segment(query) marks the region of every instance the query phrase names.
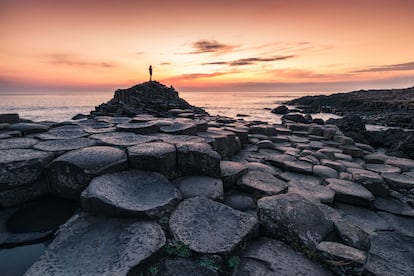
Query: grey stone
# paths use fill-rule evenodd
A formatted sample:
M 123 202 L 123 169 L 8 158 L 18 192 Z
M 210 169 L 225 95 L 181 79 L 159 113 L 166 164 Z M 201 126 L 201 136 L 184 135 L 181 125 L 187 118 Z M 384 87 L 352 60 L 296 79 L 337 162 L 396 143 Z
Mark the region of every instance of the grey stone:
M 333 204 L 335 193 L 331 188 L 317 184 L 307 182 L 295 181 L 291 181 L 287 184 L 289 185 L 288 192 L 291 193 L 296 193 L 310 200 L 311 199 L 313 198 L 319 202 L 327 204 Z
M 414 238 L 414 219 L 409 217 L 404 217 L 384 212 L 378 212 L 378 216 L 379 215 L 383 218 L 398 232 L 404 235 L 409 237 Z
M 383 173 L 382 175 L 386 182 L 392 190 L 393 189 L 397 189 L 395 190 L 402 189 L 410 189 L 414 188 L 414 177 L 409 176 L 407 175 L 395 173 Z
M 165 177 L 158 173 L 145 171 L 133 170 L 99 176 L 93 179 L 88 186 L 82 193 L 81 198 L 82 206 L 85 211 L 93 214 L 111 216 L 161 217 L 172 210 L 181 198 L 180 193 Z
M 384 164 L 385 161 L 390 158 L 390 157 L 384 154 L 380 153 L 370 153 L 372 154 L 368 154 L 363 157 L 366 161 L 367 163 L 376 164 Z
M 171 216 L 169 225 L 174 237 L 186 244 L 192 250 L 200 253 L 221 254 L 226 254 L 232 252 L 239 244 L 247 239 L 254 234 L 258 225 L 257 219 L 253 216 L 233 209 L 228 206 L 203 197 L 197 197 L 188 199 L 180 203 Z
M 402 158 L 390 158 L 385 161 L 385 164 L 393 166 L 399 167 L 403 172 L 408 171 L 414 170 L 414 160 Z
M 359 147 L 352 145 L 343 145 L 339 147 L 343 150 L 344 155 L 345 154 L 347 154 L 353 157 L 354 158 L 360 158 L 364 156 L 364 151 L 359 148 Z
M 256 204 L 253 198 L 249 194 L 241 192 L 232 192 L 230 193 L 226 193 L 224 196 L 224 203 L 234 209 L 240 210 L 241 211 L 252 210 L 256 210 Z
M 374 172 L 362 169 L 353 168 L 349 168 L 346 170 L 352 174 L 353 181 L 354 181 L 362 185 L 375 195 L 383 196 L 387 196 L 388 194 L 389 189 L 382 176 Z
M 284 168 L 284 163 L 288 161 L 293 161 L 297 160 L 295 157 L 287 154 L 272 154 L 274 155 L 269 155 L 265 156 L 265 161 L 269 163 L 273 166 L 279 168 Z
M 214 178 L 206 176 L 188 176 L 186 177 L 181 177 L 174 180 L 173 183 L 180 191 L 183 198 L 188 198 L 200 196 L 206 197 L 215 200 L 223 200 L 223 182 L 219 179 Z
M 353 159 L 350 155 L 341 153 L 336 153 L 335 151 L 334 156 L 335 160 L 343 160 L 351 162 L 353 161 Z
M 359 164 L 355 162 L 348 161 L 346 160 L 339 159 L 335 161 L 342 164 L 346 167 L 346 169 L 352 168 L 363 169 L 363 167 Z
M 337 171 L 338 172 L 344 172 L 346 169 L 346 167 L 342 164 L 338 162 L 333 161 L 328 159 L 321 159 L 320 161 L 322 165 L 329 167 Z
M 283 168 L 288 171 L 294 172 L 302 174 L 312 175 L 313 171 L 313 167 L 311 163 L 303 161 L 295 160 L 293 161 L 283 161 Z
M 262 124 L 258 125 L 254 125 L 249 127 L 249 133 L 254 134 L 259 134 L 269 136 L 276 136 L 277 134 L 277 132 L 274 126 L 265 124 Z
M 38 134 L 34 137 L 44 140 L 56 140 L 78 138 L 86 136 L 88 136 L 88 133 L 86 132 L 80 127 L 76 125 L 65 125 L 59 127 L 53 128 L 48 131 L 44 133 Z
M 46 131 L 50 128 L 47 126 L 42 124 L 32 123 L 18 123 L 10 125 L 8 129 L 14 131 L 19 131 L 24 135 L 39 133 L 41 133 Z
M 100 122 L 104 122 L 114 124 L 120 124 L 127 123 L 131 122 L 132 118 L 127 117 L 113 116 L 99 116 L 95 117 L 95 119 Z
M 414 208 L 413 208 L 407 204 L 400 201 L 392 198 L 376 197 L 374 203 L 375 209 L 382 211 L 384 211 L 398 215 L 414 218 Z
M 197 133 L 197 125 L 192 123 L 178 122 L 176 122 L 172 124 L 172 125 L 160 127 L 160 131 L 164 133 L 179 135 L 196 135 Z
M 31 138 L 9 138 L 7 139 L 0 139 L 0 150 L 11 149 L 28 149 L 34 147 L 32 146 L 36 144 L 40 141 L 39 140 Z
M 219 274 L 215 271 L 203 266 L 196 262 L 188 259 L 182 258 L 178 258 L 174 259 L 168 259 L 164 260 L 157 264 L 158 270 L 158 275 L 169 276 L 186 275 L 190 276 L 194 275 L 203 276 L 218 276 Z
M 146 134 L 155 133 L 159 131 L 159 127 L 156 122 L 154 122 L 148 121 L 150 122 L 136 123 L 125 123 L 119 124 L 116 126 L 116 130 L 122 132 L 132 132 L 138 134 L 144 135 Z
M 163 231 L 159 225 L 153 222 L 121 219 L 98 218 L 83 213 L 76 215 L 63 226 L 54 240 L 48 247 L 46 251 L 32 267 L 24 275 L 127 275 L 129 270 L 143 261 L 150 257 L 165 245 L 166 240 Z
M 287 191 L 288 186 L 286 182 L 275 177 L 271 174 L 265 172 L 255 171 L 251 171 L 241 177 L 237 182 L 238 187 L 239 187 L 250 192 L 258 192 L 263 193 L 267 195 L 274 195 L 282 193 Z
M 247 173 L 249 169 L 246 165 L 237 162 L 229 161 L 222 161 L 220 162 L 221 174 L 221 179 L 223 180 L 223 184 L 225 188 L 229 187 L 234 185 L 240 177 Z
M 177 169 L 185 175 L 205 175 L 217 178 L 221 177 L 220 160 L 220 156 L 217 152 L 213 151 L 209 145 L 205 143 L 193 143 L 183 143 L 177 146 Z
M 116 148 L 104 146 L 96 146 L 92 147 L 87 147 L 65 153 L 54 160 L 49 166 L 47 170 L 47 173 L 52 192 L 65 198 L 78 200 L 81 193 L 87 186 L 92 179 L 96 176 L 121 170 L 127 168 L 127 157 L 124 151 Z
M 383 173 L 400 173 L 401 171 L 401 169 L 397 167 L 392 166 L 383 164 L 373 164 L 369 163 L 367 164 L 366 165 L 366 169 L 374 172 L 382 174 Z
M 294 181 L 303 183 L 307 184 L 307 183 L 316 185 L 320 185 L 321 184 L 321 180 L 320 179 L 313 176 L 305 175 L 292 172 L 284 172 L 279 175 L 279 176 L 287 181 Z
M 90 138 L 97 139 L 100 143 L 108 145 L 117 146 L 131 146 L 139 144 L 144 143 L 155 141 L 158 139 L 155 137 L 142 135 L 138 135 L 134 133 L 130 132 L 109 132 L 107 133 L 103 133 L 91 135 Z
M 414 239 L 402 235 L 398 233 L 380 232 L 376 235 L 372 236 L 371 241 L 371 248 L 368 260 L 365 269 L 365 274 L 370 275 L 387 276 L 391 275 L 408 276 L 412 276 L 412 272 L 414 271 Z
M 338 243 L 335 242 L 323 241 L 317 247 L 318 252 L 321 254 L 332 271 L 336 272 L 339 275 L 359 275 L 363 272 L 365 264 L 367 261 L 367 254 L 363 251 L 359 250 L 355 248 Z
M 295 248 L 302 244 L 311 249 L 313 249 L 327 236 L 334 230 L 333 224 L 330 220 L 326 219 L 324 215 L 317 205 L 297 194 L 291 193 L 266 197 L 258 199 L 258 209 L 260 222 L 266 234 L 286 242 Z
M 0 189 L 11 188 L 21 185 L 29 184 L 40 179 L 42 175 L 44 167 L 53 159 L 53 154 L 31 149 L 12 149 L 8 150 L 0 150 Z
M 168 177 L 172 175 L 176 170 L 176 149 L 174 145 L 168 143 L 162 142 L 152 142 L 148 143 L 144 143 L 133 146 L 128 148 L 128 153 L 130 166 L 137 169 L 150 170 L 158 172 Z
M 7 208 L 17 206 L 28 201 L 36 199 L 46 195 L 49 191 L 48 184 L 45 179 L 41 179 L 30 183 L 30 184 L 26 185 L 21 185 L 11 188 L 3 190 L 4 189 L 0 189 L 0 208 Z
M 52 140 L 41 142 L 33 146 L 35 149 L 52 152 L 62 152 L 96 145 L 97 142 L 95 140 L 87 138 L 69 138 L 71 139 L 59 140 Z
M 351 204 L 360 205 L 369 207 L 373 205 L 373 202 L 375 198 L 370 191 L 369 191 L 361 185 L 350 181 L 342 180 L 333 178 L 329 178 L 325 180 L 328 184 L 327 188 L 328 187 L 335 191 L 335 200 Z
M 18 123 L 20 121 L 19 114 L 15 113 L 7 113 L 9 114 L 2 113 L 4 114 L 0 114 L 0 123 L 6 123 L 11 124 Z
M 320 177 L 325 178 L 338 178 L 339 176 L 337 171 L 327 166 L 320 165 L 317 165 L 313 166 L 313 174 Z
M 236 268 L 233 275 L 236 276 L 253 276 L 278 275 L 282 276 L 301 275 L 333 275 L 330 271 L 312 262 L 303 255 L 295 251 L 281 241 L 265 238 L 260 238 L 252 243 L 242 255 L 240 263 Z

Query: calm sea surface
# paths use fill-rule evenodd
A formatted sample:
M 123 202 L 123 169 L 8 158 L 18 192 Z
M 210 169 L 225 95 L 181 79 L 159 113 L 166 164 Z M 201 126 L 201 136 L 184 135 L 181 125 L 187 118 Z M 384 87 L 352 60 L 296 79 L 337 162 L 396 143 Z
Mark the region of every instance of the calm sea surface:
M 112 98 L 114 92 L 103 92 L 101 93 L 52 94 L 21 95 L 15 95 L 11 94 L 3 95 L 0 94 L 0 113 L 19 113 L 20 117 L 37 121 L 49 120 L 50 121 L 63 121 L 68 120 L 78 113 L 87 114 L 96 106 L 107 101 Z M 260 92 L 180 92 L 179 95 L 193 105 L 202 107 L 212 115 L 219 115 L 235 117 L 239 114 L 249 115 L 245 120 L 261 120 L 276 123 L 280 122 L 280 116 L 273 114 L 264 108 L 273 108 L 288 100 L 309 94 L 307 93 Z M 325 119 L 332 117 L 332 114 L 317 114 L 313 117 L 319 117 Z

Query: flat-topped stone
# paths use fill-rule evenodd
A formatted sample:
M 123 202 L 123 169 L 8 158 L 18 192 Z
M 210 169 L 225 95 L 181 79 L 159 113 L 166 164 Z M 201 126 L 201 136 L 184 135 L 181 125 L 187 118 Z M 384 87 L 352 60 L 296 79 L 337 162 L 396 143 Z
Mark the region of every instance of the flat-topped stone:
M 396 173 L 383 173 L 382 176 L 391 189 L 397 189 L 395 190 L 402 189 L 409 189 L 407 190 L 414 188 L 414 177 L 412 177 L 408 175 Z
M 371 207 L 375 198 L 372 193 L 365 188 L 361 185 L 351 181 L 342 180 L 333 178 L 327 178 L 326 181 L 329 184 L 326 186 L 335 191 L 335 200 L 351 204 L 366 206 Z
M 312 262 L 302 254 L 297 252 L 282 242 L 277 240 L 265 238 L 260 238 L 252 243 L 241 256 L 241 260 L 237 267 L 236 267 L 233 275 L 237 276 L 254 275 L 278 275 L 282 276 L 301 275 L 318 275 L 322 276 L 333 275 L 330 271 Z
M 235 184 L 240 177 L 247 173 L 249 169 L 246 165 L 237 162 L 229 161 L 222 161 L 220 162 L 221 174 L 221 178 L 223 182 L 224 187 L 229 187 Z
M 24 135 L 30 134 L 41 133 L 46 131 L 50 128 L 47 126 L 42 124 L 32 123 L 16 123 L 9 126 L 8 129 L 14 131 L 19 131 Z
M 32 267 L 27 271 L 25 275 L 90 275 L 127 275 L 129 270 L 151 256 L 164 246 L 166 241 L 163 231 L 159 225 L 155 222 L 120 219 L 99 218 L 82 213 L 76 215 L 65 224 L 60 230 L 57 236 L 49 246 L 46 251 Z
M 273 175 L 277 175 L 280 171 L 280 170 L 275 168 L 275 167 L 265 164 L 257 162 L 248 162 L 243 164 L 250 170 L 248 171 L 260 171 L 269 173 Z
M 6 139 L 0 139 L 0 150 L 11 149 L 27 149 L 32 148 L 35 144 L 39 143 L 39 140 L 32 138 L 10 138 Z
M 352 174 L 352 180 L 362 185 L 375 195 L 383 196 L 387 196 L 388 195 L 388 191 L 389 189 L 383 178 L 380 174 L 370 171 L 364 169 L 352 168 L 348 168 L 347 171 L 348 172 Z
M 100 144 L 101 143 L 105 145 L 116 146 L 132 146 L 138 144 L 145 143 L 158 140 L 157 139 L 156 137 L 155 137 L 143 135 L 138 135 L 134 133 L 130 132 L 109 132 L 107 133 L 103 133 L 91 135 L 90 138 L 92 138 L 98 140 Z
M 300 195 L 293 193 L 265 197 L 258 200 L 258 211 L 261 224 L 266 235 L 272 237 L 279 239 L 286 242 L 295 248 L 300 247 L 299 245 L 303 245 L 311 249 L 313 249 L 328 235 L 334 230 L 334 226 L 332 222 L 326 218 L 320 209 L 313 203 Z
M 53 158 L 53 154 L 41 151 L 30 149 L 10 149 L 8 150 L 0 150 L 0 190 L 6 188 L 12 188 L 21 185 L 29 184 L 40 179 L 44 168 Z
M 193 143 L 183 143 L 177 146 L 177 169 L 185 175 L 203 175 L 210 176 L 218 179 L 221 175 L 220 164 L 220 155 L 215 151 L 206 143 Z
M 53 192 L 60 196 L 71 199 L 78 200 L 81 193 L 87 186 L 92 178 L 99 175 L 118 171 L 127 168 L 127 155 L 123 150 L 112 147 L 102 146 L 93 146 L 67 152 L 54 160 L 47 169 L 47 173 L 52 191 Z
M 148 121 L 150 122 L 134 123 L 125 123 L 119 124 L 116 126 L 116 130 L 122 132 L 131 132 L 144 135 L 145 134 L 155 133 L 159 131 L 159 127 L 156 122 Z
M 385 162 L 385 164 L 398 167 L 404 172 L 406 171 L 410 171 L 414 170 L 414 160 L 402 158 L 398 158 L 392 157 L 394 158 L 387 159 Z
M 250 171 L 241 177 L 237 182 L 237 186 L 247 191 L 252 192 L 257 192 L 262 193 L 268 195 L 274 195 L 286 192 L 289 185 L 284 181 L 277 178 L 271 174 L 265 172 L 257 171 Z
M 334 169 L 327 166 L 319 165 L 314 165 L 313 168 L 313 174 L 316 176 L 324 178 L 338 178 L 339 176 L 338 172 Z
M 288 171 L 294 172 L 302 174 L 311 175 L 313 174 L 313 166 L 311 163 L 304 161 L 296 160 L 292 160 L 294 161 L 283 161 L 283 168 Z
M 20 121 L 19 114 L 15 113 L 2 113 L 4 114 L 0 114 L 0 123 L 14 124 L 19 122 Z
M 128 117 L 110 116 L 96 116 L 95 118 L 97 121 L 110 123 L 113 124 L 120 124 L 127 123 L 131 122 L 132 118 Z
M 197 125 L 192 123 L 180 122 L 174 122 L 174 123 L 168 126 L 166 126 L 160 127 L 160 131 L 164 133 L 179 135 L 196 135 L 197 133 Z
M 87 138 L 69 138 L 71 139 L 59 140 L 52 140 L 41 142 L 33 146 L 35 149 L 52 152 L 60 152 L 73 150 L 85 147 L 93 146 L 97 144 L 96 140 L 91 139 Z
M 388 222 L 394 230 L 404 235 L 409 237 L 414 238 L 414 219 L 411 217 L 406 217 L 400 216 L 385 212 L 378 212 L 378 214 Z
M 414 208 L 405 203 L 402 202 L 396 199 L 390 198 L 380 197 L 376 197 L 374 202 L 374 206 L 376 210 L 384 211 L 398 215 L 410 217 L 414 218 Z
M 84 211 L 98 215 L 115 216 L 121 217 L 125 216 L 146 217 L 161 217 L 172 210 L 181 198 L 180 193 L 165 177 L 158 173 L 146 171 L 132 170 L 99 176 L 93 179 L 88 186 L 82 193 L 81 198 L 82 206 Z
M 336 170 L 338 172 L 344 172 L 346 169 L 346 167 L 342 164 L 338 162 L 333 161 L 328 159 L 321 159 L 320 161 L 322 166 L 323 165 L 329 167 Z M 351 160 L 352 162 L 352 157 Z
M 291 181 L 287 184 L 289 185 L 288 192 L 291 193 L 295 193 L 300 195 L 310 200 L 313 198 L 319 202 L 327 204 L 333 204 L 335 195 L 335 191 L 328 187 L 310 182 Z
M 58 140 L 63 139 L 63 140 L 67 139 L 84 137 L 90 135 L 79 126 L 77 125 L 63 125 L 65 126 L 61 126 L 49 129 L 49 131 L 42 133 L 36 135 L 35 137 L 40 139 L 43 140 Z
M 384 164 L 379 164 L 367 163 L 366 165 L 366 169 L 380 174 L 385 173 L 400 173 L 401 171 L 401 169 L 397 167 Z
M 222 200 L 224 191 L 223 190 L 223 182 L 219 179 L 206 176 L 189 176 L 185 177 L 181 177 L 174 180 L 173 183 L 179 190 L 183 198 L 188 198 L 200 196 L 206 197 L 215 200 Z
M 176 149 L 174 145 L 168 143 L 162 142 L 152 142 L 148 143 L 144 143 L 133 146 L 128 148 L 128 153 L 130 166 L 137 169 L 150 170 L 158 172 L 166 176 L 171 176 L 176 170 Z
M 254 232 L 258 224 L 257 219 L 252 215 L 232 209 L 228 206 L 203 197 L 196 197 L 182 201 L 171 216 L 169 225 L 174 236 L 188 246 L 192 250 L 200 253 L 221 254 L 226 254 L 233 251 L 239 244 L 249 238 Z
M 252 196 L 248 193 L 241 192 L 235 191 L 231 191 L 233 192 L 227 193 L 224 196 L 224 203 L 234 209 L 241 210 L 241 211 L 254 210 L 256 209 L 256 204 Z
M 390 159 L 391 157 L 386 155 L 382 153 L 370 153 L 372 154 L 368 154 L 363 157 L 364 159 L 367 163 L 376 164 L 384 164 L 386 160 Z
M 284 173 L 280 173 L 279 176 L 287 181 L 293 181 L 300 182 L 305 184 L 309 184 L 320 185 L 322 181 L 318 178 L 313 176 L 305 175 L 292 172 L 282 172 Z

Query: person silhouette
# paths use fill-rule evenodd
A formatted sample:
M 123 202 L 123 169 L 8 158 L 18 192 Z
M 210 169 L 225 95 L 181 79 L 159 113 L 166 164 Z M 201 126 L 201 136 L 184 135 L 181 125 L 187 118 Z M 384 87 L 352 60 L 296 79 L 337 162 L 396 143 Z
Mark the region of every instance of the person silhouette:
M 152 65 L 150 65 L 148 70 L 149 70 L 150 77 L 150 81 L 152 81 Z

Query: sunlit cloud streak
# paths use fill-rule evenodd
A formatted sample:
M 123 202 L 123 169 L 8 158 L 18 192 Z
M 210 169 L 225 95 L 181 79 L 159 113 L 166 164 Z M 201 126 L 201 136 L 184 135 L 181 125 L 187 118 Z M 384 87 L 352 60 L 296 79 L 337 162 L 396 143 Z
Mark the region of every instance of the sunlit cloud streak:
M 374 67 L 370 67 L 362 69 L 354 70 L 353 72 L 357 73 L 370 72 L 376 72 L 395 71 L 405 71 L 414 70 L 414 62 L 407 62 L 409 63 L 405 63 L 386 65 Z

